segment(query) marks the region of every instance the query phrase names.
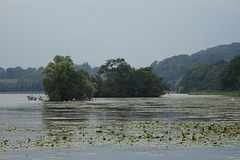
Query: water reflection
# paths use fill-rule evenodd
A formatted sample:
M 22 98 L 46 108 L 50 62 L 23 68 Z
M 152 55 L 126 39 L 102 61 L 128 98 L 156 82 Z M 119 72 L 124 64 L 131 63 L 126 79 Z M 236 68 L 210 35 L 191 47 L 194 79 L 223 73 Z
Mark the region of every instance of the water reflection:
M 78 122 L 91 121 L 98 123 L 104 122 L 104 124 L 113 125 L 117 122 L 128 121 L 128 122 L 135 121 L 175 121 L 189 117 L 195 117 L 196 119 L 197 114 L 195 113 L 191 113 L 180 107 L 171 106 L 167 106 L 161 103 L 162 100 L 160 98 L 156 99 L 152 99 L 148 98 L 144 99 L 138 99 L 131 98 L 127 99 L 94 99 L 93 101 L 81 102 L 61 102 L 55 103 L 51 102 L 47 102 L 43 104 L 42 116 L 44 124 L 48 128 L 60 127 L 69 128 L 66 130 L 74 130 Z M 197 117 L 201 120 L 209 121 L 209 118 L 203 118 Z
M 127 122 L 136 121 L 220 121 L 239 121 L 239 115 L 240 111 L 237 99 L 233 100 L 228 97 L 213 96 L 207 97 L 201 97 L 197 98 L 197 96 L 191 97 L 193 96 L 187 97 L 185 94 L 185 98 L 179 98 L 178 94 L 175 99 L 173 95 L 169 96 L 165 96 L 164 98 L 116 98 L 118 99 L 110 98 L 104 98 L 94 99 L 93 101 L 77 102 L 47 102 L 43 103 L 43 107 L 42 114 L 43 121 L 47 128 L 53 127 L 57 124 L 65 125 L 66 127 L 75 126 L 76 129 L 76 123 L 87 121 L 94 121 L 95 123 L 99 123 L 103 122 L 113 126 L 115 122 L 129 121 Z
M 122 121 L 142 121 L 144 120 L 149 121 L 160 118 L 168 117 L 169 116 L 161 112 L 152 111 L 157 109 L 156 107 L 152 108 L 151 107 L 137 106 L 133 104 L 125 104 L 126 101 L 118 101 L 116 100 L 111 103 L 88 103 L 90 102 L 84 103 L 78 102 L 62 103 L 50 105 L 44 105 L 43 108 L 43 119 L 47 121 L 73 121 L 77 122 L 82 121 L 107 121 L 111 120 Z
M 105 99 L 94 99 L 93 101 L 77 102 L 35 102 L 24 100 L 22 103 L 20 98 L 19 102 L 14 99 L 10 102 L 14 104 L 9 106 L 8 100 L 1 99 L 0 95 L 0 108 L 0 130 L 3 137 L 8 140 L 17 139 L 16 143 L 12 146 L 23 145 L 17 142 L 25 142 L 29 145 L 31 143 L 35 145 L 37 141 L 43 140 L 45 146 L 54 144 L 57 148 L 57 145 L 68 147 L 81 146 L 86 143 L 90 144 L 92 136 L 95 142 L 105 141 L 102 136 L 104 136 L 108 139 L 113 139 L 114 144 L 114 137 L 120 138 L 124 135 L 144 136 L 146 134 L 143 129 L 143 125 L 139 127 L 140 124 L 145 124 L 144 121 L 150 121 L 154 122 L 158 121 L 169 122 L 162 128 L 155 129 L 149 125 L 147 131 L 159 135 L 165 134 L 164 129 L 168 130 L 172 125 L 172 121 L 214 121 L 214 123 L 220 120 L 219 124 L 223 125 L 228 123 L 222 123 L 222 121 L 234 121 L 234 125 L 239 124 L 240 118 L 239 98 L 218 97 L 204 98 L 175 98 L 170 97 L 158 98 L 151 98 Z M 99 134 L 95 132 L 98 130 L 103 130 L 105 134 Z M 162 142 L 158 141 L 160 145 L 154 146 L 157 151 Z M 16 126 L 18 130 L 9 132 L 9 129 L 14 129 Z M 32 141 L 27 143 L 29 137 Z M 142 148 L 149 150 L 148 146 Z M 84 138 L 83 134 L 87 135 Z M 195 134 L 197 131 L 193 130 Z M 219 136 L 217 134 L 217 141 Z M 21 97 L 25 99 L 22 95 Z

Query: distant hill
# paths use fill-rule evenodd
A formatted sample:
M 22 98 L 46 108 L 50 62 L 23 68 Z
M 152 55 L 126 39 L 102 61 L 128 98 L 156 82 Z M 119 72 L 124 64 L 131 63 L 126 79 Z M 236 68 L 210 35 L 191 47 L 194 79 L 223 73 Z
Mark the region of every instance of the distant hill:
M 154 61 L 151 65 L 154 69 L 155 73 L 159 76 L 163 77 L 165 81 L 171 83 L 172 87 L 173 87 L 177 80 L 183 76 L 190 68 L 193 64 L 197 62 L 212 63 L 222 60 L 224 60 L 229 61 L 235 57 L 235 56 L 240 54 L 240 43 L 234 43 L 226 45 L 221 45 L 203 50 L 202 50 L 191 55 L 190 56 L 185 54 L 171 57 L 159 62 L 158 61 Z
M 185 93 L 201 91 L 207 91 L 220 90 L 220 84 L 219 73 L 227 66 L 228 62 L 227 62 L 223 60 L 213 63 L 208 63 L 198 62 L 194 63 L 190 69 L 183 75 L 183 77 L 178 80 L 175 84 L 175 86 L 176 92 L 181 93 Z

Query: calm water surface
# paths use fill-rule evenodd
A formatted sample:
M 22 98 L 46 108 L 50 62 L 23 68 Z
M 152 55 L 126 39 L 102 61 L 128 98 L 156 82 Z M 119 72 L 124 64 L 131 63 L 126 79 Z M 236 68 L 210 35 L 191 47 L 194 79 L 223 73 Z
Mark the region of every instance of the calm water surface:
M 55 102 L 27 101 L 27 94 L 0 94 L 0 137 L 3 142 L 6 139 L 17 139 L 20 137 L 27 137 L 36 138 L 41 134 L 34 132 L 25 133 L 23 129 L 30 130 L 45 130 L 51 128 L 60 123 L 63 128 L 70 131 L 72 126 L 76 126 L 77 122 L 94 122 L 113 126 L 119 122 L 154 121 L 171 121 L 217 121 L 221 120 L 239 123 L 240 113 L 236 106 L 236 97 L 206 96 L 191 96 L 183 94 L 176 94 L 166 95 L 160 98 L 131 98 L 127 99 L 123 98 L 116 99 L 112 98 L 107 98 L 93 99 L 92 101 L 78 102 Z M 107 160 L 114 159 L 171 159 L 173 160 L 178 159 L 240 159 L 240 147 L 234 148 L 225 146 L 205 148 L 204 147 L 188 148 L 178 148 L 174 147 L 164 148 L 159 148 L 155 146 L 142 146 L 134 145 L 134 146 L 123 144 L 121 145 L 108 144 L 96 146 L 87 146 L 75 148 L 68 147 L 59 149 L 53 148 L 48 149 L 44 148 L 32 149 L 4 149 L 0 150 L 0 159 L 67 159 L 71 160 L 80 159 L 103 159 Z M 210 101 L 218 101 L 227 100 L 234 103 L 234 107 L 228 106 L 223 106 L 218 110 Z M 16 128 L 22 128 L 21 132 L 9 135 L 4 131 Z M 198 102 L 195 98 L 203 98 L 204 102 L 209 100 L 209 106 Z

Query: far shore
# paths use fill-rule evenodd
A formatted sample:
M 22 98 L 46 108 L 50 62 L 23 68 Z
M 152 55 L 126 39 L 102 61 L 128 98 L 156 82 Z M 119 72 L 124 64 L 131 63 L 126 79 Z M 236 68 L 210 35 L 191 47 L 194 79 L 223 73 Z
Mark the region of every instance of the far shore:
M 190 95 L 221 95 L 236 96 L 240 96 L 240 91 L 196 91 L 198 92 L 193 92 L 187 93 Z

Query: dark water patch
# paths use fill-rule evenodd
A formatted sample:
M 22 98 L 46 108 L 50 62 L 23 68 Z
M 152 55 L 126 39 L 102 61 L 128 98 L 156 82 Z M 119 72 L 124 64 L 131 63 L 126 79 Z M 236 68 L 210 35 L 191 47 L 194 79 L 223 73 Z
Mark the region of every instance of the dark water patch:
M 208 122 L 213 120 L 217 120 L 213 118 L 208 118 L 210 117 L 206 118 L 198 118 L 194 117 L 196 118 L 177 118 L 174 120 L 179 121 L 189 121 L 202 122 Z

